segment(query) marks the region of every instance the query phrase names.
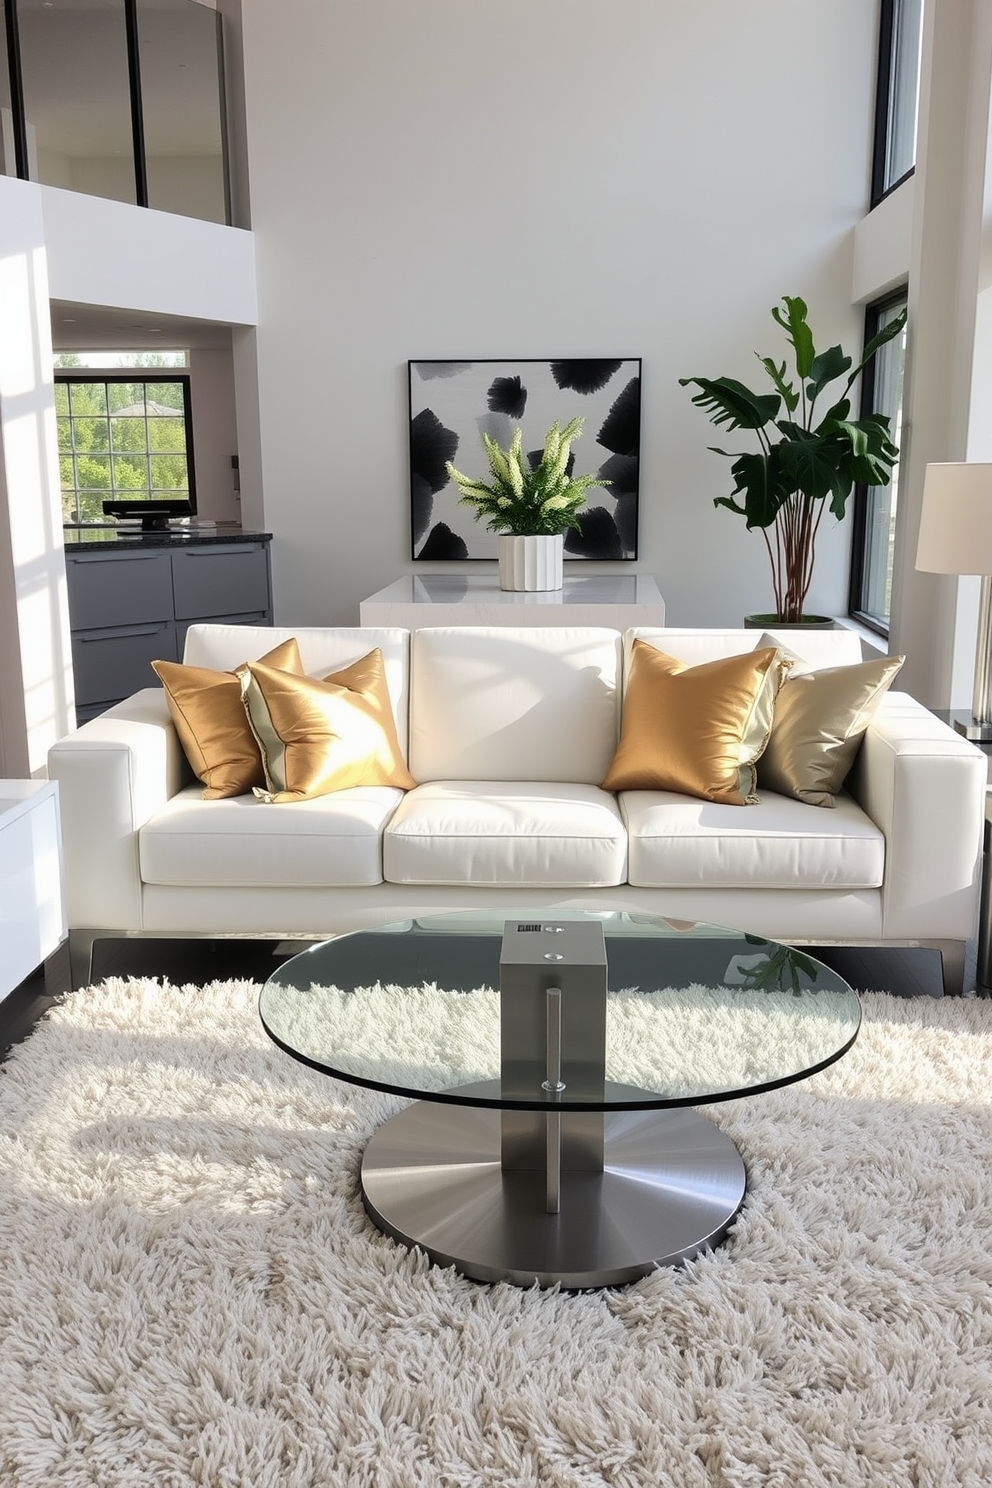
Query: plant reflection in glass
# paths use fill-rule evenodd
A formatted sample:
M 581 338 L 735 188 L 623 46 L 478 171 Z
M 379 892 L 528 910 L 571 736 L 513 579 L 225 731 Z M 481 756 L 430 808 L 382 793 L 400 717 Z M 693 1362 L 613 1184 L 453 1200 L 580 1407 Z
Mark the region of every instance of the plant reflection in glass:
M 791 947 L 780 945 L 771 953 L 765 951 L 752 957 L 736 956 L 731 960 L 724 977 L 725 983 L 748 990 L 792 992 L 793 997 L 801 997 L 804 990 L 819 980 L 822 969 L 816 961 Z M 768 942 L 760 937 L 745 934 L 745 941 L 756 946 L 767 946 Z

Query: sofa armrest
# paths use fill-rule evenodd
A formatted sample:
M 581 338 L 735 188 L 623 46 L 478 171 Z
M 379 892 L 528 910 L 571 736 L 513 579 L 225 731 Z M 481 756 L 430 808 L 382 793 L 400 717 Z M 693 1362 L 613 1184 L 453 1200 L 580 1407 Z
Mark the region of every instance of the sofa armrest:
M 189 779 L 189 770 L 161 688 L 149 688 L 110 708 L 52 746 L 48 756 L 49 777 L 59 782 L 69 927 L 142 929 L 142 904 L 138 846 L 138 830 Z
M 905 693 L 889 693 L 868 730 L 848 784 L 852 794 L 886 838 L 886 859 L 882 901 L 883 934 L 886 940 L 968 940 L 975 934 L 978 915 L 988 763 L 983 752 Z

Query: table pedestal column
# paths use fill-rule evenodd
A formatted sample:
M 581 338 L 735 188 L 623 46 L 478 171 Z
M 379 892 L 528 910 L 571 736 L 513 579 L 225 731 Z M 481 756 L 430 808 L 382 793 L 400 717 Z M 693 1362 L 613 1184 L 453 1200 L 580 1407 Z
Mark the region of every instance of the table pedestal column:
M 501 1078 L 451 1092 L 480 1103 L 471 1107 L 420 1101 L 384 1124 L 368 1143 L 361 1172 L 365 1207 L 379 1228 L 406 1244 L 420 1246 L 437 1265 L 452 1265 L 475 1280 L 576 1289 L 627 1284 L 656 1268 L 689 1258 L 724 1237 L 742 1202 L 747 1175 L 735 1145 L 710 1121 L 687 1109 L 602 1109 L 657 1099 L 651 1092 L 605 1082 L 606 958 L 600 923 L 507 921 L 501 960 Z M 587 1102 L 601 1109 L 573 1109 Z

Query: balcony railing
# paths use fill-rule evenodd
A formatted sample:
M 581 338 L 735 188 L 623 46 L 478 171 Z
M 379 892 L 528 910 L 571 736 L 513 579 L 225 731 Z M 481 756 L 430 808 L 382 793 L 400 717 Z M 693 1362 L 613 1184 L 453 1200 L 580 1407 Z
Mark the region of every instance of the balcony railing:
M 217 11 L 194 0 L 102 0 L 98 6 L 83 0 L 2 0 L 4 24 L 0 47 L 0 172 L 24 179 L 222 223 L 231 222 L 223 79 L 222 21 Z

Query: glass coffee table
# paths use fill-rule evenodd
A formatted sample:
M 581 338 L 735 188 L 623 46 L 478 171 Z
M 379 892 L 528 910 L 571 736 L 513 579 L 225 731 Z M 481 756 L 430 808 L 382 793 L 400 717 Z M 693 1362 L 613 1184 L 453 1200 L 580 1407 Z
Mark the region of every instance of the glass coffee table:
M 658 1266 L 676 1264 L 723 1239 L 741 1206 L 747 1182 L 744 1160 L 732 1141 L 694 1106 L 743 1097 L 799 1081 L 841 1058 L 857 1037 L 862 1012 L 857 995 L 837 974 L 803 952 L 719 926 L 643 914 L 470 910 L 403 922 L 318 943 L 284 963 L 262 988 L 259 1007 L 264 1029 L 279 1047 L 306 1065 L 348 1082 L 414 1099 L 374 1133 L 365 1150 L 360 1183 L 367 1213 L 383 1232 L 476 1280 L 579 1289 L 627 1284 Z

